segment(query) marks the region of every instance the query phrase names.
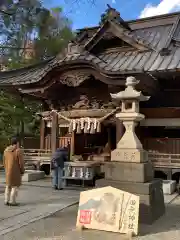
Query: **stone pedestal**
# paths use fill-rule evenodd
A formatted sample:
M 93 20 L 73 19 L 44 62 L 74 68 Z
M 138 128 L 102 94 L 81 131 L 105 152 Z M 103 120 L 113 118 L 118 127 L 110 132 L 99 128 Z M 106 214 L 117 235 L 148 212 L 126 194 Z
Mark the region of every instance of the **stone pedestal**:
M 139 222 L 145 224 L 151 224 L 165 213 L 164 197 L 163 193 L 162 184 L 162 180 L 153 180 L 153 169 L 152 164 L 148 162 L 144 163 L 137 163 L 115 162 L 109 162 L 104 164 L 105 179 L 101 179 L 96 181 L 96 187 L 100 187 L 111 186 L 118 189 L 140 196 L 140 207 Z
M 148 162 L 144 163 L 140 163 L 118 162 L 106 162 L 103 169 L 105 174 L 106 179 L 111 180 L 120 181 L 124 182 L 125 181 L 129 182 L 146 183 L 144 182 L 152 181 L 154 173 L 152 164 Z

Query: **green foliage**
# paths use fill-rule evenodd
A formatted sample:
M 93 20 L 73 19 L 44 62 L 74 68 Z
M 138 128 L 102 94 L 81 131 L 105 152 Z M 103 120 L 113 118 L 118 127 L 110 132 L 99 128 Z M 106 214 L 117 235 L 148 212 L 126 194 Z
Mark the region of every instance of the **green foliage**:
M 0 33 L 2 37 L 0 51 L 0 56 L 9 68 L 16 68 L 38 62 L 48 58 L 54 56 L 60 52 L 72 38 L 73 34 L 71 28 L 71 23 L 63 14 L 62 8 L 60 7 L 53 8 L 49 10 L 43 7 L 41 1 L 37 0 L 33 0 L 19 1 L 9 0 L 6 4 L 8 11 L 12 13 L 12 15 L 2 14 L 0 11 L 0 18 L 2 22 L 1 24 Z M 24 55 L 31 51 L 33 55 L 33 59 L 25 59 Z M 33 48 L 32 52 L 30 48 Z
M 2 90 L 0 93 L 0 137 L 1 139 L 5 139 L 5 141 L 13 136 L 18 136 L 23 137 L 23 135 L 38 135 L 39 133 L 39 119 L 37 119 L 35 113 L 38 111 L 42 110 L 41 105 L 36 102 L 30 102 L 29 100 L 25 99 L 21 99 L 5 93 Z
M 43 60 L 56 55 L 61 51 L 72 38 L 73 34 L 71 28 L 71 22 L 63 15 L 63 11 L 61 7 L 49 9 L 44 8 L 40 0 L 8 0 L 4 1 L 0 1 L 0 10 L 3 8 L 3 10 L 9 13 L 7 15 L 0 11 L 0 33 L 1 37 L 0 44 L 0 55 L 1 63 L 9 69 L 16 69 L 32 64 L 40 62 Z M 9 138 L 13 135 L 20 135 L 22 139 L 24 135 L 39 135 L 39 120 L 35 117 L 35 113 L 41 110 L 41 104 L 38 102 L 33 102 L 27 99 L 22 100 L 20 97 L 16 97 L 1 91 L 0 94 L 0 152 L 7 143 Z M 25 54 L 31 49 L 32 58 L 25 58 Z

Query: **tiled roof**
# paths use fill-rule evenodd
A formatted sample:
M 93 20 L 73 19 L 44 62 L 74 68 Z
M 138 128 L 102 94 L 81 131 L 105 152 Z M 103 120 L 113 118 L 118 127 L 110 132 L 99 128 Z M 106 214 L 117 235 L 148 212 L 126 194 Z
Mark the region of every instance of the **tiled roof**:
M 41 78 L 47 74 L 53 67 L 55 63 L 54 64 L 54 59 L 50 59 L 48 60 L 43 62 L 39 64 L 23 68 L 17 69 L 18 70 L 6 71 L 0 72 L 0 85 L 15 85 L 28 84 L 37 82 L 39 78 Z
M 132 34 L 134 37 L 144 39 L 144 42 L 149 44 L 152 48 L 149 48 L 149 50 L 143 52 L 136 49 L 129 51 L 121 50 L 114 52 L 103 52 L 96 55 L 96 56 L 89 52 L 84 50 L 78 51 L 67 52 L 65 56 L 53 58 L 35 66 L 7 72 L 0 72 L 0 85 L 21 85 L 35 83 L 39 82 L 47 73 L 56 67 L 60 68 L 67 64 L 80 63 L 84 63 L 88 64 L 99 71 L 107 75 L 119 74 L 119 75 L 128 73 L 137 72 L 149 72 L 175 70 L 180 68 L 180 47 L 174 45 L 172 41 L 171 41 L 173 37 L 180 40 L 180 23 L 177 19 L 177 13 L 176 18 L 173 22 L 167 22 L 167 24 L 163 24 L 159 21 L 159 25 L 148 26 L 143 28 L 138 27 L 133 29 Z M 166 55 L 162 55 L 161 52 L 163 48 L 167 48 L 171 51 Z M 72 48 L 76 46 L 71 43 Z M 95 34 L 91 33 L 91 37 Z

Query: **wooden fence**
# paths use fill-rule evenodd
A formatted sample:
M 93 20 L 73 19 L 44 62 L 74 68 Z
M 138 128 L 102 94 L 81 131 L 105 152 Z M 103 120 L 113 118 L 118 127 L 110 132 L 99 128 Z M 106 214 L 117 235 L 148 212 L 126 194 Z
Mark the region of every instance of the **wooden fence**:
M 148 138 L 150 139 L 145 139 L 143 144 L 145 149 L 148 151 L 149 159 L 153 164 L 155 167 L 176 168 L 180 168 L 180 139 L 178 138 L 158 138 L 160 139 L 154 138 Z M 34 164 L 38 162 L 39 165 L 50 163 L 51 154 L 50 141 L 50 137 L 49 135 L 46 139 L 46 149 L 24 149 L 24 151 L 25 161 Z M 62 147 L 68 143 L 68 142 L 71 143 L 71 137 L 60 137 L 59 140 L 59 147 Z
M 143 140 L 143 144 L 144 148 L 148 151 L 161 153 L 168 154 L 180 154 L 180 138 L 147 138 Z
M 171 154 L 157 153 L 153 153 L 149 152 L 148 155 L 149 162 L 150 161 L 152 162 L 154 167 L 171 168 L 180 168 L 180 154 Z
M 46 149 L 45 150 L 43 149 L 25 149 L 23 150 L 24 154 L 24 160 L 26 165 L 35 165 L 38 169 L 41 165 L 46 164 L 50 164 L 51 156 L 51 151 Z
M 175 168 L 180 168 L 180 154 L 170 154 L 158 153 L 148 152 L 149 160 L 150 161 L 153 163 L 154 167 Z M 40 166 L 44 164 L 50 164 L 51 155 L 51 151 L 50 150 L 34 149 L 24 149 L 24 155 L 25 163 L 28 165 L 33 165 Z

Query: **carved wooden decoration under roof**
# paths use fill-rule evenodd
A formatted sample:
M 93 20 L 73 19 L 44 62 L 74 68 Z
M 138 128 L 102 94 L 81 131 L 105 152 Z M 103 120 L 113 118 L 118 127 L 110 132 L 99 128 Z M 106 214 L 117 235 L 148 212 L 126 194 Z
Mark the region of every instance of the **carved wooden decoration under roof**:
M 67 86 L 76 87 L 78 86 L 90 77 L 90 74 L 86 72 L 74 70 L 75 71 L 71 70 L 73 71 L 63 73 L 60 77 L 60 81 L 62 84 L 66 84 Z
M 82 95 L 81 94 L 80 99 L 74 106 L 71 107 L 74 109 L 88 109 L 90 107 L 89 102 L 90 104 L 88 97 L 86 95 Z
M 50 110 L 56 109 L 60 111 L 83 110 L 87 110 L 104 109 L 115 109 L 120 105 L 116 102 L 111 100 L 105 99 L 103 100 L 105 101 L 95 98 L 96 97 L 88 98 L 88 96 L 84 95 L 80 95 L 78 98 L 78 96 L 74 98 L 73 95 L 71 99 L 57 100 L 47 100 L 46 102 L 48 105 Z

